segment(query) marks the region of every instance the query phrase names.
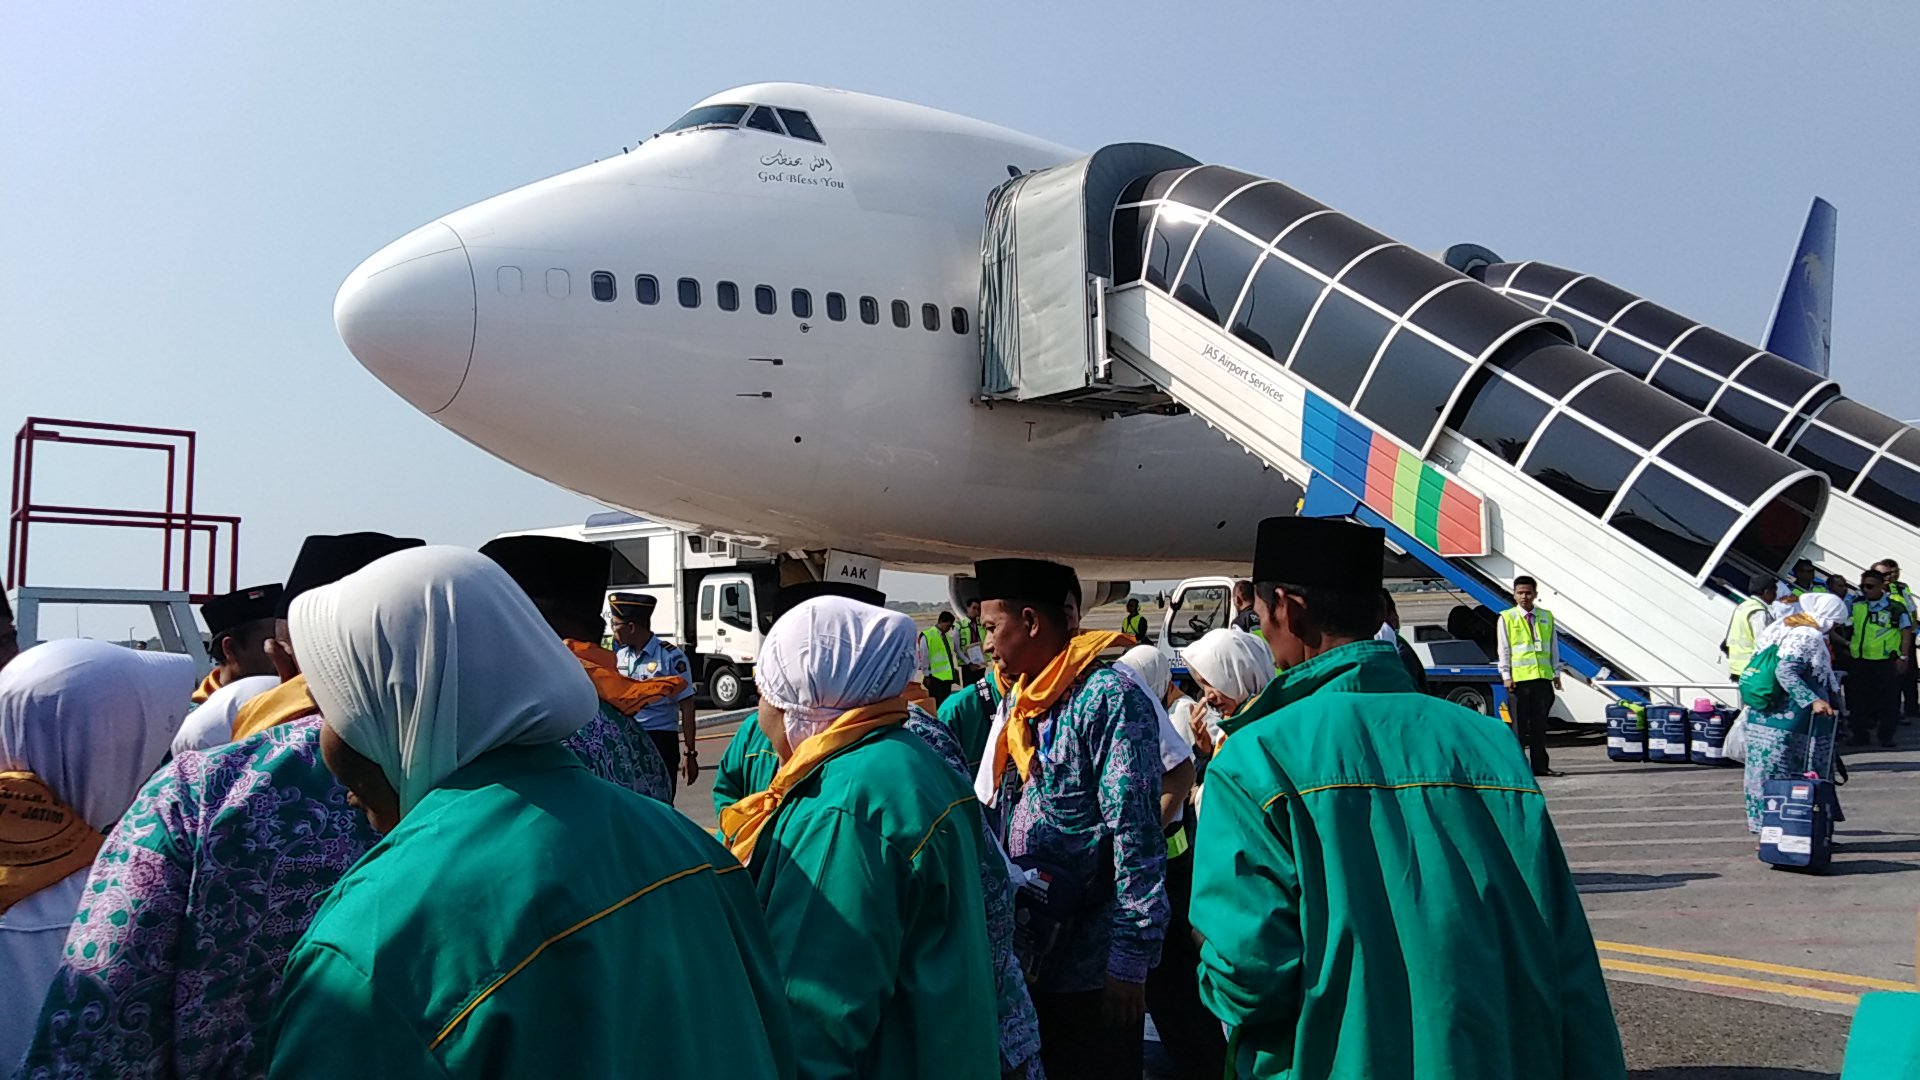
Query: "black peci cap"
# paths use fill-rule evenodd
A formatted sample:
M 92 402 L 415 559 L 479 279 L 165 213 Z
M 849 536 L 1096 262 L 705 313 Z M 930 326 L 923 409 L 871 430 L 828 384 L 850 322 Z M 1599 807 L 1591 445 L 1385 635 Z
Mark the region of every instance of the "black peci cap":
M 608 599 L 608 605 L 615 615 L 624 618 L 642 621 L 649 620 L 657 604 L 657 598 L 649 594 L 628 592 L 614 593 Z
M 281 600 L 284 590 L 282 584 L 274 583 L 239 590 L 210 599 L 199 608 L 210 636 L 215 637 L 238 629 L 248 623 L 277 617 L 281 610 Z
M 770 617 L 775 621 L 796 606 L 809 600 L 826 596 L 838 596 L 879 607 L 885 607 L 886 595 L 878 590 L 856 584 L 826 581 L 808 581 L 782 588 L 775 594 L 770 607 Z
M 979 561 L 975 564 L 974 573 L 979 598 L 983 600 L 1001 600 L 1018 599 L 1063 602 L 1067 596 L 1079 592 L 1078 577 L 1070 567 L 1045 560 L 1003 558 Z
M 1253 580 L 1340 592 L 1376 594 L 1383 584 L 1384 530 L 1334 518 L 1285 517 L 1267 518 L 1259 523 L 1253 566 Z
M 305 592 L 337 581 L 390 554 L 424 545 L 423 539 L 399 538 L 376 532 L 359 532 L 339 535 L 316 535 L 307 537 L 286 582 L 279 604 L 278 617 L 286 617 L 293 600 Z
M 480 547 L 479 553 L 495 561 L 532 599 L 545 602 L 570 615 L 592 620 L 599 619 L 612 563 L 612 553 L 607 547 L 559 536 L 523 535 L 497 538 Z

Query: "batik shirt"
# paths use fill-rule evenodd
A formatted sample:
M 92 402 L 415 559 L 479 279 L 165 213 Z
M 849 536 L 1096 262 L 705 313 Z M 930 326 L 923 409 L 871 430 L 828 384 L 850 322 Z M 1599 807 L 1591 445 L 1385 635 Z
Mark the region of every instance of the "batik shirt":
M 313 715 L 209 751 L 182 753 L 151 779 L 105 842 L 89 875 L 67 944 L 20 1073 L 20 1077 L 131 1077 L 254 1078 L 267 1073 L 266 1026 L 288 956 L 329 889 L 378 839 L 318 756 L 320 719 Z
M 609 704 L 602 701 L 596 716 L 562 743 L 577 755 L 591 772 L 602 779 L 670 805 L 672 801 L 672 783 L 658 750 L 644 733 Z
M 1062 936 L 1033 985 L 1036 991 L 1067 993 L 1101 989 L 1107 977 L 1140 984 L 1158 961 L 1169 913 L 1165 882 L 1165 841 L 1159 811 L 1161 764 L 1158 722 L 1148 699 L 1104 666 L 1090 672 L 1034 723 L 1037 752 L 1025 782 L 1011 764 L 1002 776 L 996 804 L 1001 809 L 1006 848 L 1015 860 L 1036 859 L 1105 895 Z

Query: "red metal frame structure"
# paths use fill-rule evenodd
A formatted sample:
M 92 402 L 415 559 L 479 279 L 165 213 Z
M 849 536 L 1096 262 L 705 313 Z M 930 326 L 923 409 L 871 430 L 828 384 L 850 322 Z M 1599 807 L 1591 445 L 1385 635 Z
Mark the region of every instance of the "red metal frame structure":
M 201 513 L 194 510 L 197 434 L 190 430 L 35 417 L 28 417 L 15 436 L 5 586 L 26 586 L 30 531 L 34 524 L 159 529 L 162 537 L 161 590 L 186 590 L 195 603 L 237 588 L 240 517 Z M 36 447 L 42 443 L 66 446 L 91 446 L 163 452 L 167 461 L 167 480 L 163 507 L 159 510 L 35 503 L 33 496 L 33 472 Z M 200 589 L 193 588 L 193 558 L 195 534 L 205 534 L 205 573 Z M 227 534 L 227 585 L 224 590 L 216 588 L 218 554 L 223 526 Z M 176 560 L 176 533 L 180 538 Z

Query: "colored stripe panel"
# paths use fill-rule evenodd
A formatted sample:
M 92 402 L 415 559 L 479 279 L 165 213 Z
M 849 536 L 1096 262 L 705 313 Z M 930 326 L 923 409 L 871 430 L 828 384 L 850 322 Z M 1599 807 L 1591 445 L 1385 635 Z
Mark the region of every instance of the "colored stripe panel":
M 1449 558 L 1486 554 L 1483 500 L 1444 473 L 1367 424 L 1317 394 L 1306 393 L 1301 448 L 1306 463 L 1416 539 Z

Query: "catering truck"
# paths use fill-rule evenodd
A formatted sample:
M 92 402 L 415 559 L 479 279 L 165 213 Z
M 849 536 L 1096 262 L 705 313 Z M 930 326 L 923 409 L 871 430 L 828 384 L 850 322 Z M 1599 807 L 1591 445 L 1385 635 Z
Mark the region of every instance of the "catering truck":
M 778 580 L 774 555 L 732 543 L 727 538 L 690 530 L 624 512 L 610 511 L 592 514 L 583 524 L 526 530 L 502 535 L 554 535 L 606 546 L 614 555 L 606 592 L 644 593 L 658 599 L 651 629 L 687 652 L 697 689 L 719 710 L 747 705 L 753 694 L 753 667 L 770 621 L 766 614 Z

